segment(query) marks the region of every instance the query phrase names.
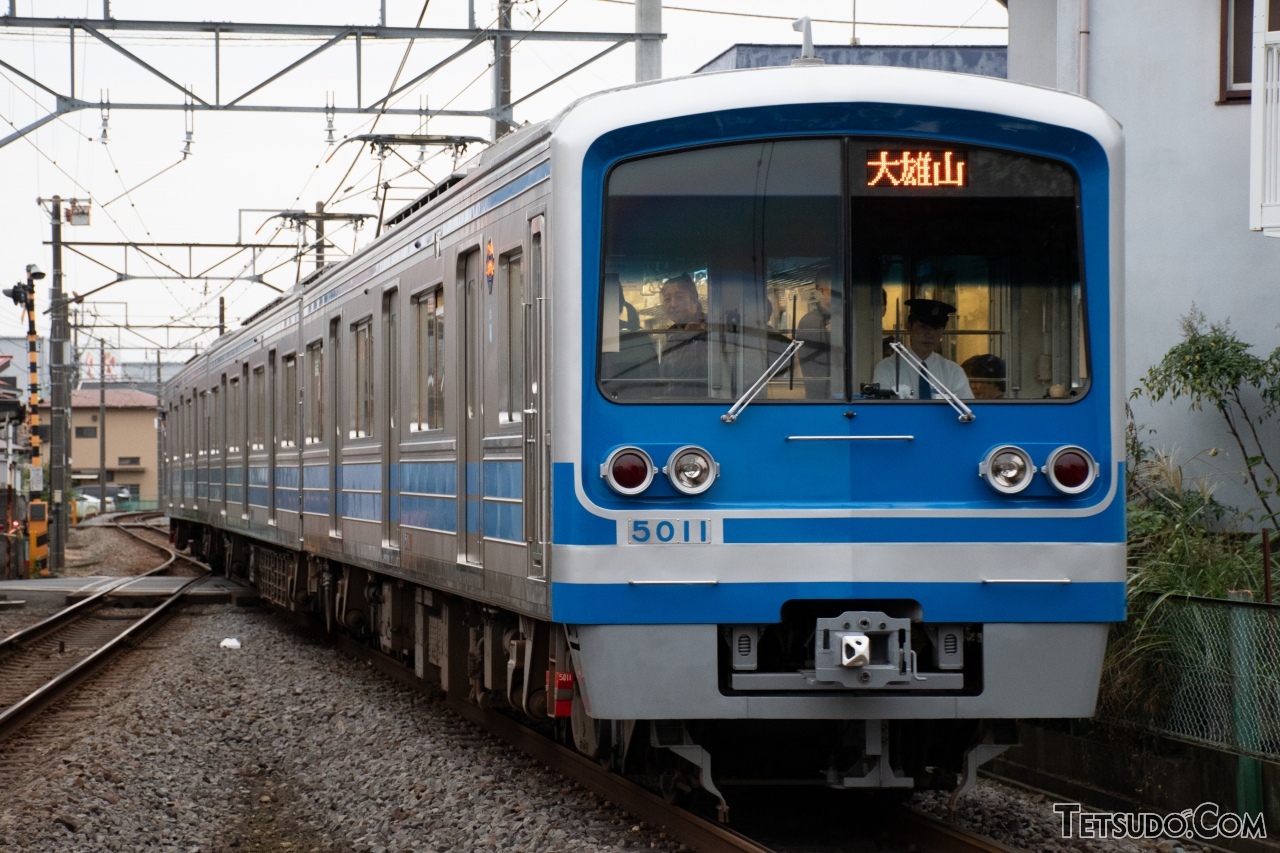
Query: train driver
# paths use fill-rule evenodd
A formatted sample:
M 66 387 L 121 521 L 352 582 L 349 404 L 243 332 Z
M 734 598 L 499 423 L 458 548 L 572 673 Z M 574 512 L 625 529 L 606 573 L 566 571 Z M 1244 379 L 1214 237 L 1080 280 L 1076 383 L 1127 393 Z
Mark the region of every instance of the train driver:
M 827 268 L 818 272 L 814 284 L 816 301 L 797 325 L 795 338 L 806 342 L 799 355 L 801 370 L 805 379 L 806 399 L 830 399 L 830 374 L 832 299 L 832 274 Z
M 910 338 L 909 345 L 913 353 L 924 363 L 928 370 L 960 398 L 972 400 L 973 394 L 964 370 L 956 363 L 942 356 L 936 351 L 941 342 L 942 334 L 950 315 L 957 311 L 955 307 L 937 300 L 917 298 L 905 301 L 909 311 L 906 325 Z M 896 353 L 876 364 L 872 380 L 882 388 L 895 391 L 899 399 L 931 399 L 936 396 L 927 381 L 906 364 L 900 364 Z
M 704 382 L 708 374 L 707 320 L 694 282 L 686 273 L 665 280 L 661 290 L 662 309 L 672 324 L 665 330 L 660 349 L 660 375 L 669 381 L 668 393 L 675 396 L 705 396 Z

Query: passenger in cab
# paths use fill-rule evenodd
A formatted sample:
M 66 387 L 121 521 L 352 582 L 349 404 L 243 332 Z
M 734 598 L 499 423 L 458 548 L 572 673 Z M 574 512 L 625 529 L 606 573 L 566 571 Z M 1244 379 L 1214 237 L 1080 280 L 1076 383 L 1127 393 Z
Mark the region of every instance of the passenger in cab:
M 988 353 L 970 357 L 961 365 L 969 380 L 975 400 L 1004 398 L 1006 392 L 1006 366 L 1004 360 L 993 354 Z
M 706 396 L 705 384 L 708 373 L 707 319 L 694 282 L 688 275 L 683 274 L 665 280 L 661 292 L 662 307 L 670 324 L 662 337 L 659 368 L 661 377 L 667 381 L 666 393 L 670 396 Z
M 815 278 L 816 301 L 796 326 L 795 338 L 805 343 L 798 354 L 801 371 L 805 380 L 805 396 L 809 399 L 830 399 L 830 333 L 832 314 L 832 276 L 830 270 L 821 270 Z
M 937 300 L 918 298 L 905 301 L 909 311 L 906 325 L 909 336 L 909 347 L 931 373 L 960 398 L 972 400 L 973 394 L 964 370 L 957 364 L 937 353 L 949 316 L 957 311 L 955 307 Z M 901 362 L 896 353 L 878 363 L 873 374 L 873 381 L 883 389 L 895 392 L 900 399 L 931 399 L 936 396 L 927 381 L 908 365 Z

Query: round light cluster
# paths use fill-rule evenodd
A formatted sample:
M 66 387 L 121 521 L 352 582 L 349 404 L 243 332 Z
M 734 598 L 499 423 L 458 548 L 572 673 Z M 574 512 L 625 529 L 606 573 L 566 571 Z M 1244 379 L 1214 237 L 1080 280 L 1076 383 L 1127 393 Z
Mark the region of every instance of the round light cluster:
M 664 470 L 674 488 L 685 494 L 692 495 L 700 494 L 710 488 L 717 476 L 718 466 L 707 451 L 702 448 L 690 445 L 678 449 L 672 453 Z
M 1012 445 L 1004 445 L 991 450 L 979 465 L 979 473 L 993 489 L 1005 494 L 1017 494 L 1029 486 L 1037 470 L 1027 451 Z M 1098 475 L 1098 465 L 1090 454 L 1081 447 L 1068 445 L 1055 450 L 1040 471 L 1045 474 L 1053 488 L 1064 494 L 1071 495 L 1083 493 L 1093 485 Z
M 600 474 L 614 491 L 623 495 L 637 495 L 646 490 L 652 483 L 656 469 L 651 457 L 642 449 L 632 446 L 615 449 L 600 467 Z M 687 495 L 701 494 L 711 487 L 719 473 L 719 466 L 704 448 L 686 444 L 673 452 L 662 470 L 668 477 L 673 487 L 680 492 Z

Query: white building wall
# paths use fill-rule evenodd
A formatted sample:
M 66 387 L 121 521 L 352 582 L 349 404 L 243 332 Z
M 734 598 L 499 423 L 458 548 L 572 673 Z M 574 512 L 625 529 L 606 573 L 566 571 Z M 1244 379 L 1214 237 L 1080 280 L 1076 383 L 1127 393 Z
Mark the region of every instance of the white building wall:
M 1179 319 L 1195 304 L 1213 322 L 1225 321 L 1263 357 L 1280 344 L 1280 240 L 1249 231 L 1249 106 L 1216 104 L 1219 82 L 1220 0 L 1089 0 L 1088 95 L 1123 124 L 1126 142 L 1126 380 L 1130 387 L 1180 339 Z M 1243 460 L 1217 412 L 1190 412 L 1185 400 L 1148 405 L 1134 400 L 1135 421 L 1157 431 L 1149 440 L 1158 448 L 1176 450 L 1190 475 L 1218 474 L 1219 498 L 1243 506 L 1254 506 L 1252 492 L 1242 484 Z M 1078 90 L 1077 63 L 1062 57 L 1064 47 L 1078 42 L 1080 0 L 1010 0 L 1009 79 L 1046 84 L 1043 54 L 1055 53 L 1056 88 Z M 1269 449 L 1280 454 L 1280 430 L 1273 424 L 1268 431 Z M 1210 458 L 1203 451 L 1221 447 L 1220 455 Z

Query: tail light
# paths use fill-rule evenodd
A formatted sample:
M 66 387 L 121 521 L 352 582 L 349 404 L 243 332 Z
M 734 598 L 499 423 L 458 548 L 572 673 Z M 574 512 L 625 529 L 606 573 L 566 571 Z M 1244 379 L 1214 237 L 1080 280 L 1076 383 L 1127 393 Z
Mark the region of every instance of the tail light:
M 1098 475 L 1098 465 L 1088 452 L 1078 446 L 1065 446 L 1057 449 L 1050 456 L 1043 470 L 1053 487 L 1062 493 L 1072 495 L 1084 492 L 1093 484 Z
M 655 469 L 653 462 L 646 452 L 636 447 L 625 447 L 615 450 L 601 467 L 600 473 L 612 489 L 622 495 L 634 495 L 643 492 L 653 480 Z
M 1030 484 L 1036 469 L 1027 452 L 1013 445 L 1004 445 L 996 448 L 989 452 L 980 464 L 979 473 L 993 489 L 1005 494 L 1015 494 L 1021 492 Z
M 719 467 L 708 452 L 699 446 L 683 446 L 672 453 L 664 470 L 674 488 L 687 495 L 703 494 L 713 483 L 719 474 Z

